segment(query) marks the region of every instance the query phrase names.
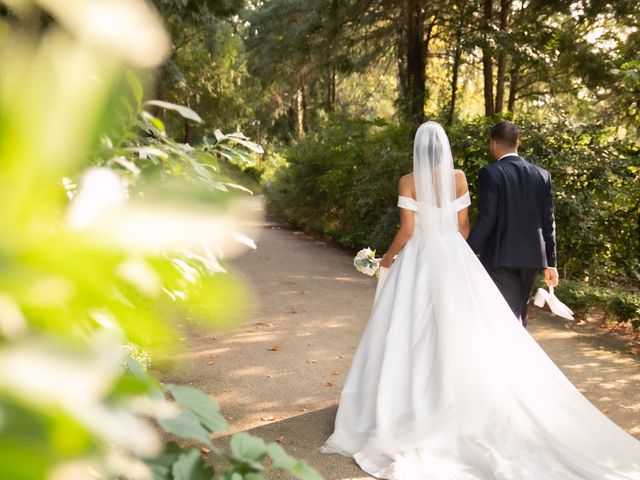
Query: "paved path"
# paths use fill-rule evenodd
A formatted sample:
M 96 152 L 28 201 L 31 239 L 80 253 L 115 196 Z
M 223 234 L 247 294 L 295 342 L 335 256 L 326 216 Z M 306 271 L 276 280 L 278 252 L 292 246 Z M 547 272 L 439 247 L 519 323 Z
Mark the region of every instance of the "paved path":
M 338 398 L 356 346 L 369 314 L 376 281 L 354 271 L 351 255 L 299 232 L 261 219 L 259 199 L 254 199 L 247 205 L 257 216 L 249 233 L 257 242 L 259 248 L 232 261 L 233 270 L 246 278 L 258 307 L 246 324 L 224 332 L 205 332 L 191 330 L 187 332 L 188 350 L 180 356 L 174 367 L 163 375 L 163 381 L 193 385 L 212 395 L 221 403 L 223 412 L 231 422 L 231 432 L 248 431 L 270 441 L 280 440 L 290 453 L 306 460 L 328 479 L 368 479 L 350 459 L 335 455 L 322 455 L 316 450 L 331 432 Z M 621 345 L 602 337 L 576 332 L 535 308 L 529 330 L 551 357 L 587 397 L 621 426 L 640 439 L 640 358 L 629 355 Z M 229 437 L 222 437 L 217 441 L 226 442 Z

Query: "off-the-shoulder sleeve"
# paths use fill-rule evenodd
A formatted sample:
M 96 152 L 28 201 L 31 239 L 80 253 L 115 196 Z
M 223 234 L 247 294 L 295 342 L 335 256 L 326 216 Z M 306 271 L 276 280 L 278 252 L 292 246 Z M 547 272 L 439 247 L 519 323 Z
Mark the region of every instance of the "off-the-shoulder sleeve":
M 404 196 L 399 196 L 397 206 L 401 208 L 408 209 L 417 212 L 418 210 L 417 202 L 412 198 Z
M 455 211 L 458 212 L 471 205 L 470 195 L 468 191 L 466 193 L 456 199 L 454 202 Z

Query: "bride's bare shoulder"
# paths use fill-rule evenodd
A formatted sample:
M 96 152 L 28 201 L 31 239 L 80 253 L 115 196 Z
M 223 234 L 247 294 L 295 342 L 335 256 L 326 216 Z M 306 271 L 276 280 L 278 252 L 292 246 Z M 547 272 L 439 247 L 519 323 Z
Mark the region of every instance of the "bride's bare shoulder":
M 411 197 L 415 197 L 415 189 L 413 177 L 413 173 L 408 173 L 410 174 L 403 175 L 400 179 L 398 183 L 398 190 L 400 195 Z
M 458 196 L 468 191 L 468 183 L 464 171 L 459 169 L 454 169 L 456 189 Z

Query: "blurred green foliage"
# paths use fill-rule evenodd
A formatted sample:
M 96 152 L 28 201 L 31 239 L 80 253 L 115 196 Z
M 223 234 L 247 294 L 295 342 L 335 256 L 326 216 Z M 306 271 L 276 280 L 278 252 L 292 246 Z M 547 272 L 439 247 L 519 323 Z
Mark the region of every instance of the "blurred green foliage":
M 170 44 L 160 21 L 143 1 L 107 2 L 84 0 L 64 2 L 11 0 L 0 12 L 0 59 L 4 70 L 0 82 L 0 261 L 0 478 L 18 480 L 109 478 L 186 480 L 214 478 L 198 448 L 163 443 L 162 431 L 228 458 L 228 468 L 217 477 L 261 479 L 261 473 L 279 468 L 302 480 L 321 477 L 304 462 L 291 458 L 276 444 L 267 445 L 247 434 L 234 435 L 230 453 L 215 448 L 210 436 L 228 428 L 216 402 L 204 393 L 188 387 L 160 384 L 133 356 L 152 362 L 168 356 L 177 347 L 178 324 L 187 319 L 217 326 L 239 319 L 248 300 L 241 283 L 226 271 L 218 252 L 253 243 L 236 232 L 236 220 L 229 215 L 229 189 L 244 189 L 221 174 L 218 158 L 243 158 L 261 148 L 239 133 L 226 135 L 217 131 L 198 148 L 174 140 L 152 109 L 168 110 L 186 121 L 199 122 L 201 118 L 190 108 L 165 102 L 144 101 L 143 70 L 162 62 Z M 32 22 L 44 16 L 47 22 Z

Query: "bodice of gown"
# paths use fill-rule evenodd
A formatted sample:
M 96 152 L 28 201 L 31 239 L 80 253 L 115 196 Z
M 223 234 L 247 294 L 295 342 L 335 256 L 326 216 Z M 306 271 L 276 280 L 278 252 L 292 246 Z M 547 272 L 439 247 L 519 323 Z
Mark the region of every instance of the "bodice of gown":
M 451 204 L 451 213 L 456 213 L 471 205 L 470 195 L 469 192 L 465 192 L 464 194 L 454 200 Z M 418 212 L 419 210 L 419 202 L 410 197 L 399 195 L 397 205 L 398 207 Z M 416 214 L 414 222 L 416 226 L 420 226 L 420 218 Z

